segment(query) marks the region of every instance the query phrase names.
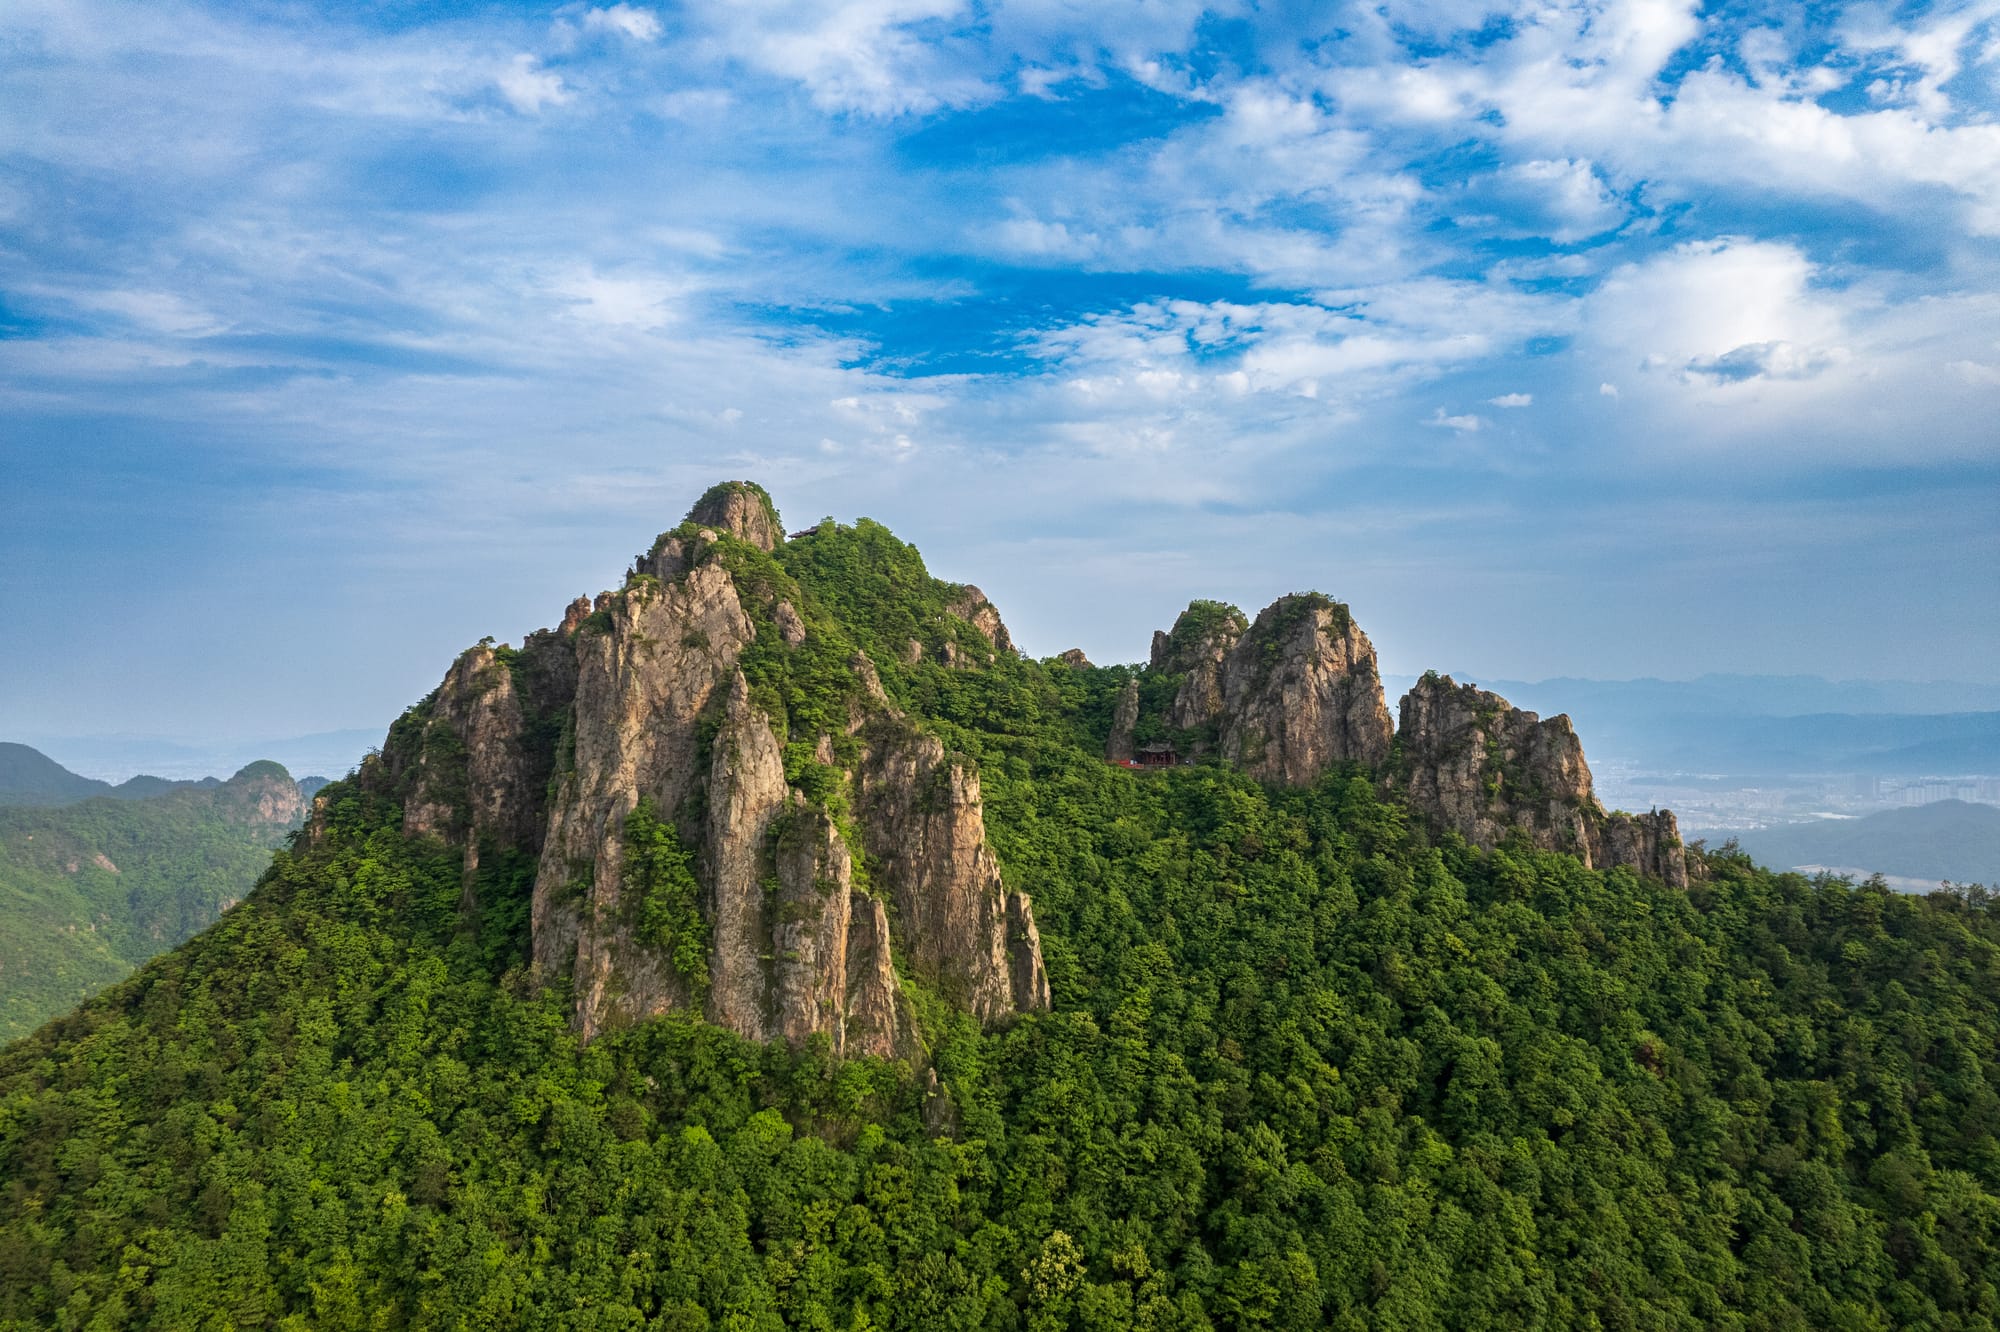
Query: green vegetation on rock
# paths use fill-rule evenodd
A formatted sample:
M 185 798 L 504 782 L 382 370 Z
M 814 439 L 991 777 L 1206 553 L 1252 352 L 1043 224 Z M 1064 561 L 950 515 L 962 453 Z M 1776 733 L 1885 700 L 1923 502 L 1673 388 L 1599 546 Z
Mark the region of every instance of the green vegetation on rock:
M 528 875 L 503 856 L 468 861 L 442 839 L 402 835 L 402 805 L 358 779 L 327 788 L 327 814 L 218 925 L 0 1055 L 0 1328 L 1709 1328 L 1986 1328 L 2000 1318 L 2000 914 L 1976 894 L 1916 897 L 1760 870 L 1739 855 L 1696 851 L 1690 890 L 1512 844 L 1486 853 L 1431 829 L 1358 768 L 1277 790 L 1216 762 L 1139 775 L 1101 762 L 1116 697 L 1135 671 L 979 657 L 953 668 L 940 649 L 981 644 L 914 550 L 867 522 L 822 526 L 768 554 L 726 536 L 716 543 L 759 630 L 742 668 L 785 743 L 786 777 L 810 787 L 818 734 L 848 740 L 842 703 L 865 692 L 848 659 L 865 649 L 892 704 L 978 768 L 988 837 L 1010 887 L 1031 894 L 1055 1005 L 989 1029 L 915 986 L 923 1054 L 908 1064 L 751 1043 L 678 1012 L 577 1042 L 566 995 L 529 973 Z M 627 871 L 642 885 L 641 928 L 689 938 L 690 854 L 661 814 L 643 806 L 625 820 Z M 773 641 L 779 601 L 805 630 L 790 655 Z

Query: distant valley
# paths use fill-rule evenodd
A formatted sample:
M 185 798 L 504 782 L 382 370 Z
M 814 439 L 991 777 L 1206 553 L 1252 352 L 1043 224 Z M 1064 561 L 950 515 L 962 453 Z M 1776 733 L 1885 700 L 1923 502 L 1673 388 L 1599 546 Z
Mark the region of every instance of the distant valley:
M 175 781 L 139 775 L 116 786 L 77 775 L 25 745 L 0 744 L 0 1042 L 20 1036 L 214 922 L 221 912 L 248 893 L 269 863 L 272 852 L 300 825 L 311 792 L 326 781 L 319 776 L 298 783 L 276 762 L 249 763 L 228 780 Z

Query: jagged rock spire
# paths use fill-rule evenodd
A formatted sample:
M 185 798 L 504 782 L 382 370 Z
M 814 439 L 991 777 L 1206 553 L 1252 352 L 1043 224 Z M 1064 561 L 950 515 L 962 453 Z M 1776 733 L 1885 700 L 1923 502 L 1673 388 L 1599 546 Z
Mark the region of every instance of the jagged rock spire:
M 404 799 L 406 831 L 464 845 L 469 895 L 482 845 L 539 856 L 531 910 L 532 961 L 540 978 L 570 982 L 575 1028 L 587 1039 L 673 1009 L 691 1009 L 754 1040 L 825 1041 L 835 1054 L 905 1057 L 920 1047 L 893 954 L 907 957 L 909 972 L 989 1023 L 1050 1004 L 1032 904 L 1005 884 L 986 837 L 977 771 L 894 710 L 866 653 L 852 654 L 847 697 L 827 700 L 850 718 L 841 740 L 867 729 L 840 774 L 857 817 L 850 830 L 787 778 L 782 723 L 752 691 L 742 664 L 752 645 L 799 652 L 809 639 L 802 608 L 761 579 L 739 582 L 724 536 L 775 552 L 777 518 L 761 488 L 737 481 L 711 489 L 681 528 L 657 541 L 622 589 L 571 604 L 560 631 L 539 633 L 506 659 L 485 644 L 462 657 L 375 771 Z M 1003 623 L 978 589 L 966 588 L 961 611 L 1000 648 L 1011 649 Z M 664 924 L 652 864 L 678 864 L 672 924 Z M 819 736 L 816 760 L 838 770 L 834 736 Z M 635 854 L 634 826 L 654 840 Z
M 1580 742 L 1566 714 L 1545 719 L 1512 706 L 1502 696 L 1429 672 L 1400 701 L 1399 760 L 1390 781 L 1414 809 L 1488 850 L 1516 831 L 1542 849 L 1571 852 L 1592 867 L 1628 866 L 1678 888 L 1687 886 L 1685 856 L 1671 810 L 1639 815 L 1608 813 L 1598 801 Z
M 701 497 L 689 511 L 687 520 L 728 534 L 766 551 L 772 551 L 784 537 L 774 505 L 762 487 L 747 481 L 732 481 L 715 485 Z

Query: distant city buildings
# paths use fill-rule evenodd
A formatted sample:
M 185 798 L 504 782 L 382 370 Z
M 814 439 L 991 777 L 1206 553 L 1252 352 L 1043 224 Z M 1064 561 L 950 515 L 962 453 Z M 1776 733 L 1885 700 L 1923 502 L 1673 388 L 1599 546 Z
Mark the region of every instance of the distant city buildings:
M 1906 777 L 1856 773 L 1757 777 L 1727 776 L 1722 774 L 1662 773 L 1612 760 L 1598 768 L 1598 794 L 1610 808 L 1674 808 L 1683 827 L 1716 831 L 1751 830 L 1827 817 L 1857 817 L 1891 808 L 1914 807 L 1951 799 L 2000 806 L 2000 775 L 1986 774 Z

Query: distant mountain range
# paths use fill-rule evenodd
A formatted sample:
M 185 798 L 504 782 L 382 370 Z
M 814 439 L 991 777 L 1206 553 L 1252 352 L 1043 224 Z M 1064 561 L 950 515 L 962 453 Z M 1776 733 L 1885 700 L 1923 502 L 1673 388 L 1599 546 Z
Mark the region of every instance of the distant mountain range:
M 1758 860 L 1779 869 L 1817 867 L 1861 874 L 1876 873 L 1935 886 L 1940 880 L 1971 881 L 2000 887 L 2000 807 L 1947 800 L 1913 808 L 1890 810 L 1856 819 L 1827 820 L 1736 834 L 1741 847 Z
M 229 779 L 174 783 L 143 776 L 114 787 L 73 774 L 26 745 L 0 745 L 0 931 L 0 1042 L 24 1033 L 208 925 L 252 888 L 276 848 L 302 820 L 307 797 L 282 766 L 267 761 L 249 764 Z
M 123 783 L 134 774 L 151 774 L 169 781 L 199 780 L 213 774 L 228 774 L 259 758 L 278 762 L 295 774 L 324 774 L 335 779 L 348 773 L 381 737 L 378 729 L 348 730 L 250 740 L 216 740 L 126 735 L 68 735 L 49 733 L 19 734 L 13 738 L 32 746 L 70 770 L 112 783 Z

